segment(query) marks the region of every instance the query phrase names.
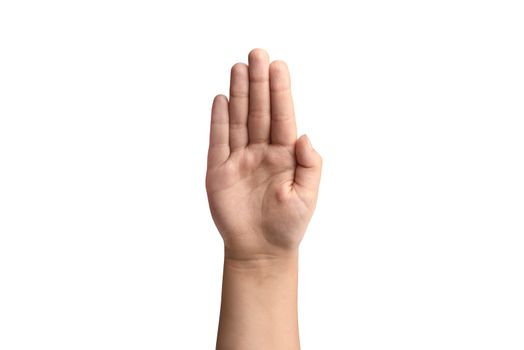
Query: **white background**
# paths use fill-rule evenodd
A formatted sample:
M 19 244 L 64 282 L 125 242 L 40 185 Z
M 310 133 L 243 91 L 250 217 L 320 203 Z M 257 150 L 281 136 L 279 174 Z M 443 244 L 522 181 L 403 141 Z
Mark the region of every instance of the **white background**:
M 301 248 L 299 303 L 302 349 L 524 349 L 524 12 L 519 1 L 452 1 L 257 2 L 241 1 L 0 1 L 0 349 L 214 349 L 220 298 L 223 247 L 208 210 L 204 184 L 210 104 L 214 94 L 227 93 L 230 65 L 245 60 L 253 47 L 266 48 L 273 59 L 285 59 L 291 69 L 299 132 L 308 134 L 325 160 L 319 204 Z

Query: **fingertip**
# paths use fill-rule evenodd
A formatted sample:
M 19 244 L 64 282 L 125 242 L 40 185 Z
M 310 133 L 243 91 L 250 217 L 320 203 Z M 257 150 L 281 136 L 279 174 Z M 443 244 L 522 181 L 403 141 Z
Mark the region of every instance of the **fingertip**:
M 228 99 L 225 95 L 221 94 L 219 94 L 214 97 L 212 105 L 212 121 L 218 121 L 223 122 L 221 121 L 227 120 L 228 116 L 227 109 L 228 111 Z
M 251 50 L 248 56 L 250 62 L 253 61 L 258 60 L 265 61 L 269 60 L 269 55 L 266 50 L 260 48 L 256 48 L 252 50 Z
M 308 167 L 314 167 L 322 165 L 322 158 L 320 154 L 313 148 L 311 141 L 305 133 L 304 135 L 300 136 L 297 142 L 296 150 L 297 154 L 297 159 L 299 163 L 303 166 Z
M 312 150 L 312 145 L 310 140 L 307 134 L 302 134 L 297 141 L 298 142 L 304 147 L 311 148 Z
M 312 149 L 313 148 L 310 140 L 308 136 L 306 135 L 308 134 L 304 134 L 303 137 L 304 138 L 306 143 L 308 147 Z
M 247 65 L 239 62 L 232 66 L 231 70 L 230 87 L 230 97 L 233 98 L 237 97 L 242 98 L 247 98 L 249 91 L 249 70 Z
M 287 64 L 285 61 L 281 60 L 274 60 L 270 65 L 270 71 L 274 73 L 284 73 L 288 72 L 289 69 Z
M 269 68 L 270 82 L 271 92 L 279 92 L 286 91 L 290 89 L 290 76 L 288 68 L 285 62 L 278 60 L 279 61 L 274 61 L 270 64 Z
M 222 102 L 223 101 L 227 102 L 228 100 L 227 96 L 226 96 L 223 94 L 219 94 L 215 96 L 214 101 L 218 102 Z
M 269 55 L 265 50 L 261 49 L 254 49 L 249 53 L 248 62 L 249 80 L 253 83 L 267 83 L 269 79 Z
M 236 62 L 231 68 L 231 73 L 235 75 L 240 74 L 247 73 L 248 69 L 248 68 L 247 64 L 240 62 Z
M 228 101 L 228 97 L 223 94 L 218 94 L 220 95 L 216 95 L 213 100 L 213 110 L 222 109 L 220 108 L 227 107 Z

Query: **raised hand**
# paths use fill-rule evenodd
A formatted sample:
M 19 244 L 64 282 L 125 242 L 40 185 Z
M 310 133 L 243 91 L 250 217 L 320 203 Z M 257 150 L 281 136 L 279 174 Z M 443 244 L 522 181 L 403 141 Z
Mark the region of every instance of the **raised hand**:
M 275 61 L 270 64 L 268 54 L 259 48 L 249 53 L 249 65 L 238 63 L 231 68 L 230 99 L 223 95 L 216 96 L 212 105 L 210 138 L 206 184 L 209 203 L 213 219 L 224 240 L 227 257 L 231 259 L 247 260 L 278 256 L 296 251 L 313 213 L 316 204 L 322 164 L 321 156 L 312 148 L 308 138 L 304 135 L 297 140 L 295 119 L 288 68 L 283 61 Z

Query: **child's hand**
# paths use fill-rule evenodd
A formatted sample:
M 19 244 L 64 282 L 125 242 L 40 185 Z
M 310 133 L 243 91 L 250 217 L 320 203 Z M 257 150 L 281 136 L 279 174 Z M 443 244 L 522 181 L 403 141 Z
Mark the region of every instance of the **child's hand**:
M 268 55 L 264 50 L 256 49 L 249 54 L 249 65 L 237 64 L 231 69 L 230 100 L 219 94 L 213 102 L 206 186 L 212 217 L 224 240 L 227 258 L 245 260 L 276 257 L 295 252 L 303 236 L 315 208 L 321 171 L 322 160 L 319 154 L 310 146 L 308 138 L 304 135 L 297 140 L 295 119 L 291 94 L 289 73 L 284 61 L 275 61 L 270 64 Z

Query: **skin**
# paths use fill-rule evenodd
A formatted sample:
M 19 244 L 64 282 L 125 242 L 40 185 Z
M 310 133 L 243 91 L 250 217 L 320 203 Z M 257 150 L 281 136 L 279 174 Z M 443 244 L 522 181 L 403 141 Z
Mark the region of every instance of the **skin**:
M 304 135 L 297 139 L 296 123 L 293 105 L 289 72 L 284 61 L 271 61 L 265 50 L 255 49 L 249 53 L 248 64 L 238 63 L 231 68 L 230 96 L 219 95 L 213 100 L 206 180 L 206 188 L 212 217 L 224 241 L 224 269 L 221 311 L 216 349 L 276 349 L 299 349 L 297 310 L 297 285 L 298 249 L 316 205 L 322 164 L 322 158 L 312 147 L 308 137 Z

